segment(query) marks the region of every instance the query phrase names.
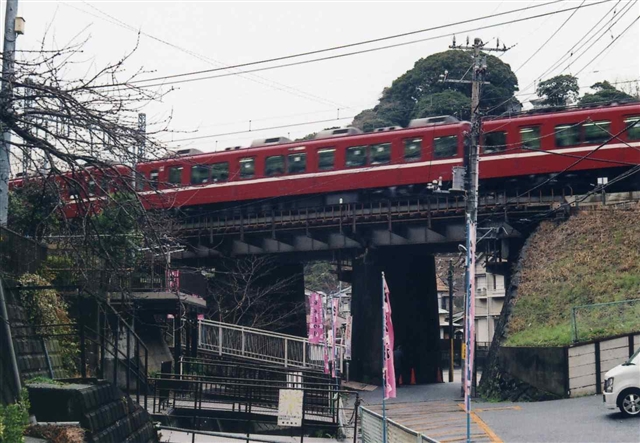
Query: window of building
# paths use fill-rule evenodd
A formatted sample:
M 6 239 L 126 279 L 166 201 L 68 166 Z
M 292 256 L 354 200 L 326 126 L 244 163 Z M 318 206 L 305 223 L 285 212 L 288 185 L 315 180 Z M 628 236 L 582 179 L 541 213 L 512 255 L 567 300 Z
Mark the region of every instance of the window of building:
M 483 139 L 483 153 L 487 154 L 505 151 L 507 142 L 507 132 L 497 131 L 495 132 L 489 132 L 484 134 Z
M 415 162 L 421 160 L 421 150 L 422 138 L 416 138 L 412 139 L 404 139 L 404 162 Z
M 318 150 L 318 170 L 330 170 L 334 169 L 335 163 L 335 148 L 327 148 Z
M 280 175 L 284 173 L 284 156 L 280 155 L 278 156 L 270 156 L 266 157 L 265 162 L 265 176 L 271 176 Z
M 159 171 L 157 170 L 152 170 L 151 172 L 150 170 L 149 181 L 149 185 L 151 189 L 156 190 L 158 189 L 158 183 Z
M 635 125 L 627 130 L 627 136 L 629 140 L 640 140 L 640 116 L 635 116 L 624 119 L 625 127 L 629 127 L 631 125 L 635 123 Z
M 201 184 L 208 183 L 209 179 L 210 171 L 210 167 L 207 165 L 194 165 L 191 169 L 191 184 Z
M 183 167 L 179 166 L 174 166 L 176 167 L 172 167 L 168 168 L 168 181 L 170 184 L 179 185 L 181 184 Z
M 390 163 L 391 157 L 391 143 L 384 143 L 380 144 L 371 145 L 370 147 L 371 165 L 377 165 L 386 164 Z
M 520 139 L 522 147 L 526 149 L 541 149 L 540 134 L 540 127 L 536 126 L 534 127 L 526 127 L 520 128 Z
M 211 179 L 212 183 L 223 182 L 228 180 L 229 174 L 229 162 L 222 162 L 216 163 L 211 165 Z
M 443 158 L 456 156 L 457 152 L 458 146 L 457 136 L 453 135 L 454 136 L 447 136 L 434 138 L 434 143 L 433 158 Z
M 585 132 L 585 142 L 592 144 L 600 144 L 606 142 L 611 136 L 610 131 L 611 121 L 599 121 L 597 122 L 587 123 L 583 124 Z
M 295 174 L 302 173 L 306 172 L 306 153 L 296 153 L 294 154 L 289 154 L 288 157 L 287 169 L 289 174 Z
M 246 157 L 248 158 L 243 158 L 239 160 L 240 170 L 240 179 L 246 179 L 253 178 L 255 174 L 255 157 Z
M 580 125 L 576 123 L 572 124 L 558 125 L 555 128 L 555 139 L 557 147 L 561 147 L 572 146 L 580 144 Z
M 365 146 L 356 146 L 347 148 L 346 153 L 346 167 L 354 167 L 365 166 L 367 162 L 367 153 L 366 155 L 367 147 Z

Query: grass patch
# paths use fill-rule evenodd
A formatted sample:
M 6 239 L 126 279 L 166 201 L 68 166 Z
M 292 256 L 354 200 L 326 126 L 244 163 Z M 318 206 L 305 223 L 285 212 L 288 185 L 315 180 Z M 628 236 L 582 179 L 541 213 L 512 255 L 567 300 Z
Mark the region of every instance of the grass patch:
M 572 343 L 571 310 L 575 306 L 635 299 L 640 299 L 640 210 L 609 210 L 581 212 L 563 223 L 543 222 L 532 236 L 523 264 L 518 290 L 508 327 L 506 345 L 513 346 L 523 346 L 564 345 Z M 581 310 L 577 314 L 578 334 L 580 341 L 632 332 L 640 330 L 640 302 Z
M 62 386 L 66 384 L 65 383 L 45 377 L 37 376 L 39 377 L 34 377 L 26 381 L 25 384 L 34 384 L 38 383 L 54 385 L 58 386 Z

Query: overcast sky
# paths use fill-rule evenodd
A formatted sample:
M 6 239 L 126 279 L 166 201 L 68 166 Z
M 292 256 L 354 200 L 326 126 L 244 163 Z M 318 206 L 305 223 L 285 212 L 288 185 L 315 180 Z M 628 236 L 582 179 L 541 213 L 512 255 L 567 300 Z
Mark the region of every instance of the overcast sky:
M 533 5 L 535 1 L 470 2 L 438 1 L 414 3 L 390 2 L 281 3 L 271 2 L 239 3 L 163 1 L 55 2 L 20 0 L 18 15 L 26 18 L 26 33 L 18 39 L 18 49 L 37 49 L 46 33 L 48 47 L 60 47 L 71 41 L 89 40 L 80 59 L 86 63 L 81 73 L 92 63 L 100 66 L 119 58 L 136 46 L 137 30 L 143 31 L 138 48 L 128 65 L 131 72 L 139 68 L 152 71 L 146 78 L 214 68 L 325 48 L 437 26 Z M 194 134 L 173 134 L 166 137 L 175 139 L 248 130 L 251 122 L 252 133 L 212 137 L 180 144 L 206 151 L 237 145 L 247 145 L 254 139 L 281 135 L 295 138 L 330 126 L 347 125 L 359 111 L 374 106 L 383 88 L 411 68 L 418 59 L 447 49 L 454 33 L 461 44 L 467 38 L 480 37 L 492 47 L 498 38 L 508 46 L 516 45 L 500 57 L 514 69 L 519 80 L 521 101 L 529 100 L 534 89 L 532 82 L 582 38 L 614 6 L 617 17 L 629 2 L 616 0 L 580 9 L 524 67 L 517 69 L 556 32 L 571 15 L 571 11 L 533 20 L 472 32 L 465 30 L 594 2 L 587 0 L 561 2 L 523 12 L 340 51 L 335 54 L 438 36 L 444 37 L 399 47 L 297 66 L 180 84 L 160 103 L 148 106 L 148 121 L 173 115 L 172 128 L 178 131 L 198 131 Z M 639 79 L 639 26 L 636 22 L 621 38 L 578 75 L 583 94 L 595 81 L 628 82 Z M 578 60 L 565 70 L 566 62 L 551 74 L 577 73 L 639 16 L 640 8 L 636 2 L 618 22 Z M 337 119 L 338 115 L 347 119 L 301 125 L 300 123 Z M 288 126 L 282 129 L 256 130 L 274 126 Z M 614 17 L 611 11 L 602 23 Z M 326 53 L 304 59 L 333 55 Z M 623 82 L 620 86 L 638 85 Z

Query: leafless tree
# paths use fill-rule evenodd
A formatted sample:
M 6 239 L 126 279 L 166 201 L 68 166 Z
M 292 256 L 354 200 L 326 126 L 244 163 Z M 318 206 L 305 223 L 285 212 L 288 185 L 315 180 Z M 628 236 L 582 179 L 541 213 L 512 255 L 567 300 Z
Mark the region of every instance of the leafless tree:
M 20 53 L 15 65 L 15 74 L 11 77 L 0 101 L 0 123 L 11 132 L 11 159 L 14 178 L 13 189 L 22 199 L 13 208 L 24 209 L 25 201 L 32 199 L 28 209 L 33 213 L 10 213 L 14 223 L 21 216 L 23 222 L 39 211 L 36 228 L 25 233 L 53 244 L 67 256 L 72 255 L 72 269 L 87 282 L 95 281 L 96 275 L 82 272 L 100 270 L 115 282 L 134 269 L 143 252 L 160 255 L 175 242 L 172 236 L 172 224 L 166 215 L 146 211 L 144 198 L 134 191 L 143 184 L 143 178 L 135 176 L 135 164 L 142 160 L 166 156 L 167 152 L 157 140 L 160 134 L 168 130 L 171 117 L 155 122 L 147 122 L 144 128 L 139 124 L 140 115 L 150 103 L 162 99 L 166 91 L 158 87 L 148 88 L 139 84 L 142 68 L 129 73 L 127 64 L 136 48 L 115 62 L 98 68 L 83 55 L 84 42 L 49 51 L 44 41 L 39 51 Z
M 216 268 L 215 274 L 209 276 L 209 293 L 207 297 L 209 309 L 208 316 L 212 319 L 239 325 L 274 330 L 283 330 L 300 323 L 304 322 L 305 305 L 303 293 L 295 294 L 296 288 L 302 286 L 298 284 L 303 277 L 303 274 L 276 275 L 276 262 L 274 258 L 266 256 L 252 256 L 250 257 L 224 261 L 220 269 Z

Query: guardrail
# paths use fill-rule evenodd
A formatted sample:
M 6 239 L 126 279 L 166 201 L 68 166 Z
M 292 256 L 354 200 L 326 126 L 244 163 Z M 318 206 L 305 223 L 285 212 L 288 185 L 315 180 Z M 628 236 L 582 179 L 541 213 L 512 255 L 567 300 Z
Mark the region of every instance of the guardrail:
M 320 370 L 324 369 L 324 344 L 310 344 L 307 338 L 271 332 L 259 329 L 234 325 L 208 320 L 199 320 L 200 334 L 199 349 L 223 355 L 243 358 L 280 365 L 287 367 L 308 368 Z M 343 373 L 344 354 L 345 346 L 337 345 L 337 366 Z M 327 346 L 328 358 L 332 360 L 332 346 Z
M 385 419 L 380 415 L 365 408 L 360 405 L 361 429 L 361 443 L 379 443 L 384 441 L 384 424 L 386 421 L 386 430 L 387 436 L 386 441 L 396 443 L 439 443 L 438 441 L 389 419 Z

